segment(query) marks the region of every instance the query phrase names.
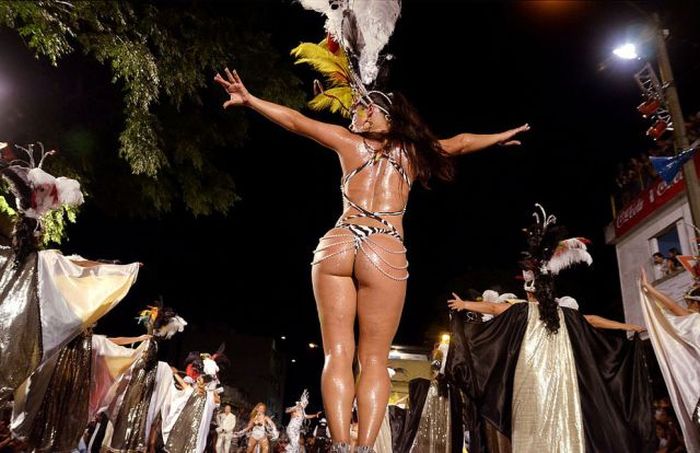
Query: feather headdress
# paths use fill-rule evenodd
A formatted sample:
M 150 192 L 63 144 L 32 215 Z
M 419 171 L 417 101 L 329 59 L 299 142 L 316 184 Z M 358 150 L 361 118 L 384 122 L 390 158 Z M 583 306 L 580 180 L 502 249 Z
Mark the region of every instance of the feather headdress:
M 71 178 L 61 177 L 56 178 L 41 168 L 46 158 L 55 154 L 54 150 L 46 151 L 41 142 L 24 147 L 19 145 L 9 146 L 5 144 L 0 150 L 0 172 L 16 199 L 16 208 L 23 216 L 39 220 L 46 214 L 65 205 L 75 206 L 82 204 L 84 200 L 79 182 Z
M 563 270 L 580 263 L 592 264 L 593 260 L 587 249 L 590 241 L 585 238 L 579 237 L 564 239 L 565 229 L 557 224 L 557 218 L 552 215 L 548 215 L 542 205 L 536 204 L 536 209 L 533 215 L 535 222 L 526 229 L 528 248 L 523 254 L 524 258 L 521 262 L 525 284 L 524 289 L 529 292 L 535 292 L 535 282 L 539 276 L 550 274 L 555 277 Z
M 201 353 L 198 351 L 193 351 L 189 353 L 185 361 L 186 369 L 186 375 L 195 380 L 202 375 L 208 381 L 218 381 L 218 373 L 220 370 L 220 365 L 231 363 L 224 353 L 225 349 L 225 343 L 222 343 L 214 354 L 206 353 Z
M 140 312 L 137 318 L 137 322 L 145 326 L 148 333 L 158 338 L 171 339 L 175 333 L 182 332 L 188 323 L 181 317 L 170 307 L 164 307 L 162 300 L 158 300 L 155 305 L 149 306 Z
M 328 109 L 350 117 L 353 104 L 376 104 L 370 96 L 376 94 L 384 98 L 385 102 L 391 103 L 390 97 L 379 90 L 379 86 L 385 82 L 386 74 L 386 61 L 391 57 L 380 55 L 393 33 L 401 8 L 401 0 L 299 0 L 302 6 L 307 9 L 317 11 L 326 17 L 325 28 L 328 36 L 320 44 L 303 43 L 294 49 L 291 54 L 298 58 L 297 63 L 308 63 L 323 75 L 331 87 L 327 90 L 318 82 L 314 83 L 315 98 L 309 103 L 310 107 L 317 110 Z M 388 116 L 387 108 L 380 107 Z

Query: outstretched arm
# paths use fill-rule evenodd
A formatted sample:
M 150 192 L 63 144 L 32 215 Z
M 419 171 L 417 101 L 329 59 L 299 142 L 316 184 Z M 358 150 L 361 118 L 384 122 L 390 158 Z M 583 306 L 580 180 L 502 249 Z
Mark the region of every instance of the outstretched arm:
M 593 326 L 597 328 L 603 329 L 620 330 L 637 332 L 641 332 L 647 330 L 643 327 L 635 324 L 622 323 L 605 318 L 600 316 L 594 315 L 584 315 L 584 318 Z
M 305 418 L 308 419 L 313 419 L 319 417 L 319 415 L 322 413 L 320 412 L 319 412 L 315 414 L 307 415 L 305 413 Z
M 221 85 L 231 97 L 223 104 L 224 108 L 239 106 L 246 106 L 259 113 L 271 121 L 292 132 L 312 139 L 324 146 L 339 152 L 348 147 L 353 147 L 357 145 L 358 137 L 347 129 L 340 126 L 314 120 L 293 109 L 255 97 L 248 92 L 236 71 L 232 72 L 225 68 L 226 79 L 217 73 L 214 80 Z
M 108 337 L 108 340 L 117 345 L 122 346 L 130 345 L 134 343 L 145 341 L 151 337 L 151 335 L 142 335 L 138 337 Z
M 664 305 L 664 307 L 676 316 L 683 316 L 691 314 L 691 312 L 685 308 L 679 305 L 669 297 L 656 289 L 655 287 L 648 282 L 646 272 L 642 267 L 641 274 L 641 283 L 642 289 Z
M 460 298 L 454 293 L 452 293 L 454 299 L 448 300 L 448 305 L 450 309 L 459 311 L 466 310 L 484 314 L 490 314 L 495 316 L 499 315 L 511 307 L 511 304 L 503 303 L 479 302 L 469 301 L 465 301 Z
M 479 134 L 463 133 L 447 139 L 440 140 L 439 142 L 445 152 L 451 155 L 460 155 L 478 151 L 494 145 L 499 144 L 506 146 L 520 145 L 521 141 L 512 139 L 521 132 L 529 131 L 530 127 L 527 123 L 521 126 L 504 132 L 493 134 Z

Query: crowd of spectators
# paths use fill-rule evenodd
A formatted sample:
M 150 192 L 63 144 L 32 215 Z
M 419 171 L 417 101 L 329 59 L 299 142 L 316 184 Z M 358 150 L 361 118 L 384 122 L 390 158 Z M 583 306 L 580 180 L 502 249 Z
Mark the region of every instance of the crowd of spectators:
M 655 142 L 654 146 L 642 153 L 622 163 L 618 164 L 613 197 L 614 212 L 621 210 L 644 190 L 650 187 L 658 181 L 658 177 L 650 161 L 651 156 L 674 156 L 673 136 L 669 133 Z M 700 139 L 700 111 L 687 119 L 686 126 L 687 135 L 690 143 Z

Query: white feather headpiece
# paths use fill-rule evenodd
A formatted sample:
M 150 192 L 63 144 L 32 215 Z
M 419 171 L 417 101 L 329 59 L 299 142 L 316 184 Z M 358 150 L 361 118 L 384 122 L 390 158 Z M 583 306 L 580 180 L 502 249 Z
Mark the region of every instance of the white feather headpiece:
M 304 389 L 300 398 L 298 402 L 298 405 L 303 408 L 306 408 L 309 402 L 309 394 L 307 389 Z
M 578 237 L 580 238 L 572 238 L 561 241 L 558 245 L 551 259 L 544 264 L 544 270 L 557 276 L 561 271 L 579 263 L 585 263 L 591 265 L 593 260 L 587 249 L 587 239 Z

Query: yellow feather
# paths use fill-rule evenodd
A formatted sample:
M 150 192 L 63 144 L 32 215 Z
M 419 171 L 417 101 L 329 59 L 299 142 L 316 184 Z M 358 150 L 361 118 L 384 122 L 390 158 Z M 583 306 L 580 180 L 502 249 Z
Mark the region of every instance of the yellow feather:
M 348 87 L 335 87 L 324 91 L 311 100 L 308 105 L 314 110 L 321 110 L 328 109 L 333 113 L 340 112 L 345 118 L 350 116 L 349 110 L 353 102 L 352 90 Z
M 297 58 L 294 64 L 300 64 L 304 63 L 308 64 L 321 73 L 334 85 L 346 84 L 349 78 L 349 71 L 347 59 L 343 52 L 339 50 L 339 56 L 333 53 L 323 46 L 312 43 L 302 43 L 291 51 L 291 54 Z

